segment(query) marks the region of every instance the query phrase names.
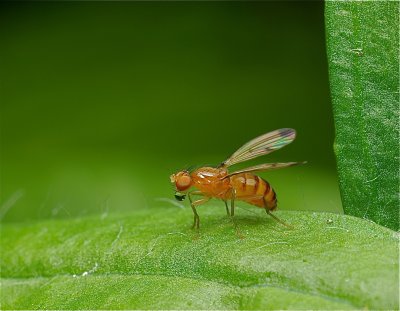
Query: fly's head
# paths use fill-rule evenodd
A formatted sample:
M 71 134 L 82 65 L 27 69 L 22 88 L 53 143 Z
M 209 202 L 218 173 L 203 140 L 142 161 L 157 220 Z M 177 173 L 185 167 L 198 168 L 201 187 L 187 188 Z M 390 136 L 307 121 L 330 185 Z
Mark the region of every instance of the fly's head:
M 188 171 L 181 171 L 179 172 L 170 176 L 170 180 L 173 185 L 175 188 L 175 196 L 176 200 L 181 201 L 185 200 L 187 190 L 192 186 L 192 179 Z

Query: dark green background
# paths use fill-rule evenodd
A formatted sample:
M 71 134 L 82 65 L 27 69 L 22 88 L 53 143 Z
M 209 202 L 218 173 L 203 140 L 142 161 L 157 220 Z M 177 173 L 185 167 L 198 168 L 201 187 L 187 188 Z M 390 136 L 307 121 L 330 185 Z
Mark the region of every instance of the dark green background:
M 298 137 L 292 145 L 267 157 L 258 159 L 248 164 L 276 161 L 310 161 L 306 166 L 262 174 L 277 190 L 281 210 L 308 210 L 341 211 L 333 151 L 333 124 L 329 94 L 322 3 L 252 3 L 166 2 L 133 3 L 3 3 L 0 8 L 1 150 L 1 187 L 0 216 L 5 222 L 58 217 L 71 217 L 94 213 L 124 212 L 139 208 L 150 208 L 161 205 L 169 209 L 177 208 L 167 199 L 173 199 L 173 191 L 169 181 L 170 174 L 191 164 L 219 163 L 243 143 L 260 134 L 282 127 L 294 127 L 298 132 Z

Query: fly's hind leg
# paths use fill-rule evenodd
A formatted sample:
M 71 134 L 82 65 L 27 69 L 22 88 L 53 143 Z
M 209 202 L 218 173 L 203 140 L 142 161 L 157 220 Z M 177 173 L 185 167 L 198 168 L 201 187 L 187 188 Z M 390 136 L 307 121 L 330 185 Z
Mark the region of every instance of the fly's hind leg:
M 264 208 L 267 214 L 273 218 L 275 220 L 281 224 L 291 229 L 294 227 L 288 224 L 287 224 L 276 216 L 272 214 L 268 208 L 266 203 L 264 197 L 259 195 L 253 195 L 251 196 L 244 196 L 239 198 L 242 199 L 248 199 L 246 200 L 253 199 L 261 199 L 262 197 L 264 204 Z M 232 199 L 231 204 L 232 202 L 231 209 L 231 216 L 235 215 L 234 214 L 234 207 L 233 202 L 236 197 L 236 192 L 232 193 Z
M 290 225 L 285 223 L 284 221 L 280 219 L 276 216 L 272 214 L 270 210 L 269 210 L 265 201 L 264 199 L 265 210 L 268 215 L 281 224 L 291 229 L 293 229 L 293 226 Z
M 199 229 L 200 219 L 196 209 L 196 207 L 210 200 L 210 197 L 205 197 L 201 199 L 195 200 L 193 200 L 192 196 L 195 195 L 199 195 L 204 196 L 204 194 L 200 191 L 191 191 L 193 192 L 189 192 L 188 195 L 192 210 L 194 214 L 194 220 L 192 228 L 194 228 Z
M 287 227 L 288 228 L 293 229 L 293 226 L 290 225 L 286 223 L 282 220 L 280 219 L 276 216 L 271 213 L 268 209 L 269 208 L 265 208 L 267 214 L 273 218 L 275 220 L 281 224 Z

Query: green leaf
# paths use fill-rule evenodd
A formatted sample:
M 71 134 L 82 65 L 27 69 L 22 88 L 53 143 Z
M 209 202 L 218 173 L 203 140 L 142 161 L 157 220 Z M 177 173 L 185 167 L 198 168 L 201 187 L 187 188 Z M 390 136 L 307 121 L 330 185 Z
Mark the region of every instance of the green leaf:
M 233 219 L 225 215 L 225 206 L 215 204 L 199 208 L 201 223 L 200 232 L 190 229 L 193 218 L 190 208 L 165 207 L 161 209 L 149 208 L 131 214 L 105 217 L 44 221 L 33 224 L 7 224 L 2 226 L 1 263 L 2 288 L 1 295 L 2 309 L 266 309 L 398 309 L 398 259 L 397 246 L 399 241 L 397 233 L 368 221 L 352 217 L 326 213 L 298 212 L 276 212 L 277 216 L 294 227 L 289 229 L 274 221 L 260 209 L 239 209 Z
M 344 213 L 369 219 L 395 230 L 399 230 L 399 209 L 400 205 L 398 193 L 399 185 L 399 79 L 399 1 L 327 1 L 326 9 L 327 42 L 331 89 L 336 130 L 336 140 L 335 147 Z

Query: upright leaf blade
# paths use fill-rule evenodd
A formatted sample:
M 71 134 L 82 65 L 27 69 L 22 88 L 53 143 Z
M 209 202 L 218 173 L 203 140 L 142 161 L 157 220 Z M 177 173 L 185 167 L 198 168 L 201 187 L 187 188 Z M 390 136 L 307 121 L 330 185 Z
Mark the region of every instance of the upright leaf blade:
M 399 116 L 399 1 L 327 1 L 326 9 L 327 44 L 332 98 L 336 132 L 335 148 L 344 213 L 369 219 L 395 230 L 399 230 L 399 130 L 398 126 Z

